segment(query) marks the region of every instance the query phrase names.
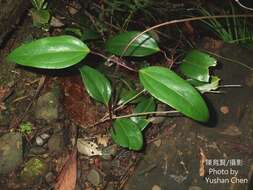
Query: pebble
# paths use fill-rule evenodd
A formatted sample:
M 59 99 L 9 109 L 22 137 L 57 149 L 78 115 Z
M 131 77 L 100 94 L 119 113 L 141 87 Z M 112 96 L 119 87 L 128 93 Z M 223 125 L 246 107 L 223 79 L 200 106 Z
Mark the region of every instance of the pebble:
M 87 176 L 87 180 L 92 184 L 95 186 L 99 186 L 99 183 L 100 185 L 102 181 L 102 177 L 98 171 L 94 169 L 92 169 Z
M 188 190 L 202 190 L 202 188 L 198 186 L 190 186 Z
M 152 188 L 152 190 L 161 190 L 161 187 L 157 185 L 154 185 Z
M 61 153 L 64 148 L 64 139 L 63 132 L 57 132 L 55 133 L 51 136 L 51 137 L 48 142 L 48 148 L 50 153 L 58 154 Z
M 43 139 L 39 136 L 37 137 L 36 138 L 36 144 L 39 146 L 41 146 L 45 143 Z
M 102 155 L 101 157 L 105 160 L 110 160 L 116 155 L 117 151 L 117 145 L 112 145 L 110 146 L 109 146 L 103 149 L 102 151 Z
M 48 184 L 52 183 L 53 181 L 54 183 L 55 178 L 54 174 L 51 172 L 50 172 L 46 174 L 45 179 Z
M 45 133 L 44 133 L 40 135 L 41 138 L 45 140 L 49 138 L 51 136 L 49 134 Z
M 33 147 L 30 149 L 30 153 L 38 155 L 41 154 L 43 154 L 47 151 L 42 147 L 40 147 L 36 146 L 38 147 Z

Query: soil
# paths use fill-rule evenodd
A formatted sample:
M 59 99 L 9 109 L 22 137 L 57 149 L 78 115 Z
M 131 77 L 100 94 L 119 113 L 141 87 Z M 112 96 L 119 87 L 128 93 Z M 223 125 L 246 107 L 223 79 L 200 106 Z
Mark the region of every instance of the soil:
M 59 72 L 40 71 L 17 66 L 5 60 L 10 51 L 21 44 L 49 34 L 33 27 L 28 16 L 14 33 L 0 52 L 1 59 L 0 68 L 0 137 L 11 132 L 20 132 L 19 126 L 24 121 L 32 123 L 32 133 L 28 135 L 23 135 L 23 162 L 4 175 L 0 176 L 0 189 L 53 189 L 64 169 L 65 164 L 68 157 L 73 158 L 75 154 L 71 139 L 77 135 L 88 140 L 99 142 L 100 146 L 113 152 L 111 157 L 105 158 L 98 156 L 84 156 L 78 153 L 77 172 L 77 182 L 76 189 L 92 190 L 96 189 L 153 190 L 157 189 L 168 190 L 211 190 L 216 188 L 222 190 L 253 190 L 253 103 L 253 72 L 237 63 L 231 62 L 228 58 L 252 66 L 253 55 L 251 50 L 235 45 L 223 44 L 217 48 L 206 47 L 206 41 L 200 46 L 226 58 L 218 58 L 218 66 L 212 71 L 222 79 L 222 85 L 240 85 L 240 87 L 220 87 L 220 93 L 206 93 L 205 98 L 209 105 L 211 115 L 210 122 L 206 124 L 198 123 L 184 117 L 175 117 L 167 118 L 161 122 L 148 128 L 145 132 L 145 148 L 139 152 L 134 152 L 114 146 L 108 134 L 107 129 L 111 124 L 104 124 L 97 127 L 87 128 L 82 127 L 93 123 L 102 117 L 106 111 L 104 107 L 91 100 L 82 86 L 81 79 L 75 71 Z M 61 94 L 55 96 L 59 102 L 56 105 L 58 113 L 51 121 L 43 121 L 34 114 L 38 108 L 37 103 L 40 97 L 48 93 L 53 93 L 57 88 Z M 36 173 L 23 175 L 24 170 L 35 159 L 37 164 L 35 168 L 43 168 Z M 38 136 L 43 139 L 42 145 L 38 147 Z M 224 180 L 216 184 L 211 179 Z M 43 133 L 50 136 L 42 138 Z M 233 172 L 238 172 L 235 179 Z M 57 30 L 50 33 L 58 33 Z

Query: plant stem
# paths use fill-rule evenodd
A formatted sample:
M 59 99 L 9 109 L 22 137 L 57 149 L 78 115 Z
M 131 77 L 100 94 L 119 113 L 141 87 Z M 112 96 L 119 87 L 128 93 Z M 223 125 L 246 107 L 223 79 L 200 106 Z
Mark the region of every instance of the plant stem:
M 156 115 L 154 116 L 163 115 L 169 114 L 180 113 L 177 111 L 172 110 L 168 111 L 163 111 L 147 112 L 139 113 L 135 113 L 119 116 L 112 116 L 112 118 L 108 117 L 108 115 L 106 115 L 97 122 L 91 125 L 85 126 L 80 125 L 82 126 L 80 127 L 87 128 L 93 127 L 95 126 L 103 123 L 107 121 L 112 120 L 124 118 L 137 117 L 149 115 Z
M 116 111 L 117 111 L 121 109 L 128 103 L 132 101 L 142 94 L 143 93 L 145 92 L 145 89 L 144 89 L 138 93 L 134 96 L 125 102 L 123 103 L 118 107 L 113 110 Z
M 119 119 L 124 118 L 137 117 L 149 115 L 163 115 L 175 113 L 180 113 L 177 111 L 172 110 L 168 111 L 164 111 L 150 112 L 134 113 L 126 115 L 118 116 L 114 116 L 113 119 Z
M 120 61 L 121 59 L 122 58 L 117 58 L 117 57 L 113 55 L 113 56 L 108 57 L 98 52 L 91 51 L 90 53 L 98 56 L 106 60 L 106 61 L 114 63 L 130 71 L 137 72 L 139 72 L 130 67 L 123 63 L 120 63 L 124 61 Z

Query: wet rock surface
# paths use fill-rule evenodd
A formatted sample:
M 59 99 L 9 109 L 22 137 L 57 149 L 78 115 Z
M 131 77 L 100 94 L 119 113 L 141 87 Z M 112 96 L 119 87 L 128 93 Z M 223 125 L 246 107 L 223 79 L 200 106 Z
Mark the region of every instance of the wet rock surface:
M 57 120 L 59 117 L 59 97 L 60 93 L 58 87 L 55 87 L 54 89 L 40 96 L 38 99 L 35 110 L 35 115 L 36 119 L 40 120 L 44 120 L 48 122 L 51 122 Z
M 205 97 L 209 105 L 211 118 L 209 123 L 205 124 L 198 123 L 186 118 L 174 118 L 168 119 L 162 124 L 165 128 L 161 131 L 159 139 L 153 142 L 151 146 L 148 146 L 146 152 L 133 175 L 123 190 L 152 189 L 155 185 L 159 186 L 162 190 L 173 190 L 177 189 L 184 190 L 214 190 L 212 189 L 226 190 L 253 189 L 250 179 L 253 151 L 252 151 L 253 125 L 253 102 L 252 97 L 253 91 L 251 83 L 252 72 L 236 64 L 224 62 L 224 60 L 219 60 L 221 69 L 214 72 L 227 84 L 234 84 L 241 85 L 241 88 L 221 88 L 226 92 L 219 95 L 215 94 L 208 94 Z M 224 48 L 221 53 L 226 57 L 243 62 L 244 63 L 250 65 L 252 61 L 251 53 L 244 49 L 229 45 Z M 232 163 L 236 159 L 241 160 L 243 164 L 233 167 L 232 165 L 222 166 L 213 165 L 209 166 L 204 165 L 205 177 L 201 177 L 199 171 L 201 158 L 200 153 L 201 149 L 208 160 L 225 160 Z M 231 183 L 231 179 L 234 175 L 216 174 L 210 173 L 209 168 L 219 172 L 223 170 L 231 171 L 230 169 L 238 171 L 237 178 L 246 180 L 246 182 Z M 205 176 L 212 180 L 218 178 L 223 179 L 229 178 L 229 183 L 224 183 L 220 182 L 216 183 L 207 182 Z
M 19 133 L 8 133 L 0 137 L 0 175 L 2 174 L 6 174 L 12 171 L 13 170 L 22 163 L 23 159 L 23 152 L 22 135 Z

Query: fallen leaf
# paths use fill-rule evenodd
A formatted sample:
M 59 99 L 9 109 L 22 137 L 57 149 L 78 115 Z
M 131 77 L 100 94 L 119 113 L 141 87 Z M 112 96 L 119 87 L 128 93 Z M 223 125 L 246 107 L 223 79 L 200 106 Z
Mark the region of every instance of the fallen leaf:
M 220 106 L 220 111 L 224 114 L 228 114 L 229 112 L 229 107 L 227 106 L 222 106 L 221 108 Z
M 225 135 L 234 136 L 238 136 L 242 134 L 242 133 L 238 127 L 234 124 L 232 124 L 227 127 L 227 128 L 220 132 L 221 134 Z
M 0 86 L 0 111 L 2 111 L 6 109 L 4 102 L 4 101 L 12 92 L 10 88 L 8 87 L 4 87 Z
M 69 157 L 62 169 L 58 177 L 57 176 L 57 181 L 55 187 L 56 190 L 74 190 L 76 185 L 77 173 L 77 152 L 75 149 L 69 156 Z
M 50 25 L 54 27 L 63 27 L 65 24 L 59 19 L 55 17 L 52 17 L 51 20 Z
M 86 141 L 86 140 L 82 138 L 78 138 L 77 141 L 77 148 L 78 152 L 87 156 L 89 156 L 102 155 L 102 151 L 98 149 L 98 145 L 95 143 L 91 141 Z
M 202 148 L 200 148 L 200 155 L 199 170 L 199 176 L 204 177 L 205 175 L 205 163 L 207 159 L 207 157 L 206 157 Z
M 67 8 L 70 14 L 73 15 L 74 15 L 82 8 L 80 4 L 74 1 L 70 3 L 71 4 L 67 6 Z
M 105 147 L 107 147 L 108 146 L 109 138 L 107 135 L 102 135 L 100 134 L 96 136 L 98 144 L 103 145 Z

